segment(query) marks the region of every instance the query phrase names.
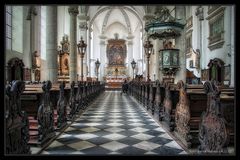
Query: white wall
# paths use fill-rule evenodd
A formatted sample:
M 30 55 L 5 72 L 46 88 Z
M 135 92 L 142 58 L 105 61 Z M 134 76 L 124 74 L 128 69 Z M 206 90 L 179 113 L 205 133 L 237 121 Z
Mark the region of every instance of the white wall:
M 209 33 L 209 22 L 206 18 L 209 16 L 208 13 L 208 6 L 203 6 L 204 10 L 204 19 L 205 20 L 201 21 L 202 25 L 202 33 L 200 36 L 200 23 L 197 16 L 195 14 L 196 8 L 199 6 L 192 6 L 193 25 L 192 30 L 193 28 L 192 37 L 192 46 L 195 51 L 197 50 L 195 49 L 200 49 L 200 38 L 202 38 L 202 53 L 200 53 L 201 57 L 201 60 L 200 65 L 201 69 L 207 69 L 210 59 L 218 58 L 224 61 L 226 66 L 227 65 L 231 63 L 231 57 L 230 57 L 226 54 L 231 52 L 230 46 L 234 47 L 234 44 L 231 44 L 231 39 L 233 35 L 231 35 L 231 31 L 233 27 L 234 28 L 232 23 L 231 22 L 231 7 L 229 6 L 224 6 L 226 7 L 224 13 L 224 41 L 225 41 L 222 47 L 217 49 L 211 50 L 208 48 L 209 40 L 208 41 Z M 201 72 L 197 72 L 197 71 L 198 70 L 189 68 L 189 61 L 191 60 L 195 60 L 195 54 L 191 54 L 193 55 L 191 57 L 187 59 L 187 67 L 190 71 L 194 71 L 194 73 L 197 77 L 201 77 Z
M 11 7 L 13 8 L 12 19 L 12 24 L 13 28 L 12 33 L 12 49 L 20 53 L 23 53 L 23 39 L 24 41 L 23 36 L 23 6 L 13 6 L 15 7 Z
M 69 37 L 70 33 L 70 16 L 68 12 L 68 8 L 70 7 L 67 6 L 58 6 L 57 9 L 57 16 L 58 32 L 58 40 L 57 38 L 58 45 L 62 45 L 60 43 L 62 40 L 62 38 L 66 33 Z M 77 30 L 79 30 L 79 27 L 77 27 Z
M 29 45 L 29 29 L 30 21 L 28 21 L 27 22 L 26 17 L 28 10 L 28 6 L 13 6 L 12 15 L 12 50 L 6 50 L 5 56 L 6 54 L 5 65 L 11 59 L 17 57 L 20 59 L 22 59 L 24 64 L 25 64 L 25 67 L 30 67 L 30 62 L 29 54 L 30 50 Z

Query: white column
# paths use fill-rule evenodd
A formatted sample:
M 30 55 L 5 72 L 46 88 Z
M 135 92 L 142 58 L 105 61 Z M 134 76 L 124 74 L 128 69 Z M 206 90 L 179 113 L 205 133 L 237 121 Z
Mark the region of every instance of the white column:
M 77 79 L 77 60 L 79 57 L 77 53 L 77 40 L 76 42 L 77 34 L 77 21 L 76 17 L 79 12 L 78 11 L 78 7 L 70 7 L 69 6 L 68 11 L 70 15 L 70 82 L 78 80 Z
M 173 83 L 177 83 L 180 80 L 182 80 L 185 84 L 186 80 L 186 61 L 185 46 L 185 29 L 181 32 L 181 36 L 175 40 L 176 42 L 176 48 L 180 50 L 179 53 L 179 67 L 180 67 L 178 71 L 176 73 L 175 78 L 175 82 Z
M 28 59 L 27 64 L 25 64 L 27 68 L 31 68 L 31 77 L 32 81 L 35 81 L 35 75 L 34 71 L 35 67 L 33 66 L 34 62 L 34 56 L 37 46 L 36 48 L 36 43 L 38 43 L 37 39 L 37 33 L 39 33 L 35 31 L 37 25 L 36 24 L 36 18 L 37 12 L 35 7 L 33 6 L 29 6 L 31 7 L 28 7 L 27 19 L 25 20 L 28 20 L 26 25 L 24 22 L 25 31 L 26 29 L 27 33 L 28 34 L 24 34 L 27 35 L 23 44 L 25 47 L 23 48 L 24 52 L 24 53 L 28 53 L 30 54 L 25 54 L 25 58 Z M 25 42 L 29 44 L 26 46 Z M 27 10 L 27 7 L 26 8 Z
M 91 69 L 89 61 L 90 59 L 90 46 L 91 45 L 87 44 L 88 40 L 87 35 L 88 26 L 87 21 L 89 20 L 89 16 L 87 16 L 86 10 L 86 6 L 81 6 L 80 11 L 80 15 L 78 16 L 79 22 L 79 30 L 80 35 L 79 40 L 82 37 L 85 43 L 88 45 L 86 49 L 86 53 L 83 60 L 84 63 L 83 68 L 85 77 L 89 76 L 90 70 Z M 78 67 L 78 74 L 81 72 L 79 72 L 80 70 L 78 65 Z M 80 63 L 79 61 L 78 64 Z
M 31 56 L 32 58 L 31 46 L 32 42 L 31 44 L 31 26 L 32 20 L 31 15 L 28 14 L 31 14 L 30 9 L 30 7 L 26 6 L 27 7 L 23 7 L 25 8 L 24 13 L 25 13 L 27 14 L 23 16 L 28 18 L 26 19 L 25 23 L 23 23 L 24 30 L 23 31 L 23 35 L 25 35 L 23 46 L 23 53 L 25 53 L 24 56 L 25 62 L 24 60 L 25 67 L 32 68 L 32 60 Z M 28 8 L 28 12 L 27 10 Z
M 176 48 L 179 49 L 180 49 L 179 56 L 179 67 L 180 67 L 179 71 L 177 71 L 175 78 L 175 82 L 173 83 L 177 83 L 179 80 L 183 80 L 184 84 L 186 81 L 186 63 L 185 46 L 185 29 L 181 32 L 181 36 L 175 40 L 176 42 Z M 176 6 L 176 18 L 181 19 L 182 19 L 181 22 L 183 23 L 185 22 L 184 7 L 185 6 Z
M 99 68 L 98 74 L 99 78 L 99 81 L 103 81 L 103 76 L 105 76 L 104 73 L 104 69 L 106 62 L 107 64 L 106 49 L 106 45 L 105 41 L 106 37 L 104 36 L 99 36 L 100 40 L 100 55 L 99 60 L 101 64 Z M 94 67 L 95 69 L 95 66 Z
M 235 32 L 235 6 L 232 6 L 231 9 L 231 46 L 230 44 L 231 50 L 230 48 L 231 52 L 231 76 L 230 87 L 234 87 L 235 71 L 234 73 L 235 67 L 235 48 L 234 50 L 235 46 L 234 39 L 236 35 Z
M 159 39 L 156 39 L 154 42 L 154 48 L 153 63 L 154 61 L 153 65 L 153 69 L 152 78 L 153 81 L 159 79 L 159 52 L 158 52 L 160 48 L 160 44 L 159 46 L 160 42 Z M 155 80 L 154 77 L 154 73 L 155 75 Z
M 47 66 L 47 70 L 48 74 L 47 75 L 47 79 L 51 81 L 52 83 L 56 83 L 57 81 L 57 75 L 58 71 L 57 64 L 57 7 L 55 6 L 47 6 L 46 9 L 46 16 L 47 14 L 46 21 L 46 54 Z
M 130 79 L 134 78 L 133 77 L 133 70 L 131 64 L 132 60 L 134 59 L 133 54 L 133 44 L 132 40 L 129 40 L 127 43 L 127 48 L 128 46 L 127 50 L 128 58 L 128 63 L 127 61 L 128 65 L 128 71 Z M 133 39 L 129 37 L 128 37 L 128 39 Z M 136 59 L 135 60 L 136 62 Z

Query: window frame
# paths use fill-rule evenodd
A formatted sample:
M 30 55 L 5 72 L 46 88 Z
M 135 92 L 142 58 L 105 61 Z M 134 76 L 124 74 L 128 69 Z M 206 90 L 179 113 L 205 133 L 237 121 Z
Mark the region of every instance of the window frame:
M 214 7 L 207 18 L 206 18 L 208 21 L 209 36 L 208 39 L 208 48 L 211 50 L 217 49 L 222 47 L 225 41 L 224 40 L 224 32 L 225 34 L 224 25 L 224 18 L 225 12 L 224 14 L 225 8 L 226 7 Z M 212 28 L 216 27 L 216 26 L 220 28 L 220 32 L 219 30 L 218 34 L 212 33 L 215 31 L 213 31 L 214 29 Z M 218 23 L 220 24 L 215 24 Z
M 11 50 L 12 50 L 12 38 L 13 40 L 12 35 L 12 31 L 13 25 L 12 21 L 13 15 L 12 10 L 12 6 L 5 6 L 5 19 L 6 17 L 5 22 L 5 34 L 6 42 L 5 46 L 6 44 L 6 49 Z M 9 28 L 11 32 L 10 35 L 10 37 L 8 32 L 7 34 L 7 31 L 8 29 L 6 28 Z M 8 24 L 8 20 L 7 15 L 9 15 L 10 23 L 11 24 Z M 8 48 L 7 44 L 8 42 L 9 40 L 10 47 Z M 9 10 L 7 8 L 8 7 L 10 7 L 10 13 Z

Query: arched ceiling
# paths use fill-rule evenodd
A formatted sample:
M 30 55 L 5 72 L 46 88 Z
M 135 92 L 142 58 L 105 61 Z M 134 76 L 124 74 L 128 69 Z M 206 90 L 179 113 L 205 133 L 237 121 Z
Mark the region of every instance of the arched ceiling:
M 101 30 L 101 34 L 104 34 L 107 28 L 112 24 L 116 22 L 120 23 L 127 28 L 128 34 L 130 34 L 135 31 L 139 24 L 140 25 L 142 29 L 143 25 L 143 23 L 144 7 L 142 6 L 95 6 L 90 6 L 88 12 L 89 10 L 90 22 L 90 27 L 93 23 Z

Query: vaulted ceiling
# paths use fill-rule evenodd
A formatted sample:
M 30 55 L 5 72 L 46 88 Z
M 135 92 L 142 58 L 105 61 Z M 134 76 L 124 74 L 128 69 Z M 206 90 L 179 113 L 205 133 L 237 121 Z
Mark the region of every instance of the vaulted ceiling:
M 101 33 L 101 34 L 105 34 L 106 31 L 114 24 L 121 24 L 129 34 L 133 34 L 137 27 L 143 28 L 143 22 L 144 10 L 144 6 L 90 6 L 88 10 L 90 18 L 90 26 L 95 25 Z

